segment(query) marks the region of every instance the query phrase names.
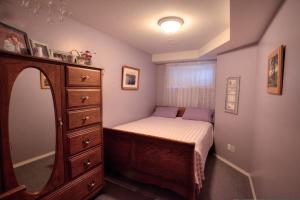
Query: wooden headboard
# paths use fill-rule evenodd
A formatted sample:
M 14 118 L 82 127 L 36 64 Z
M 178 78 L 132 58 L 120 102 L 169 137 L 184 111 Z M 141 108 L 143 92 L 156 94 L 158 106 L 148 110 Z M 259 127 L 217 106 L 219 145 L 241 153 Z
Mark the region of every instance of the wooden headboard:
M 184 107 L 178 107 L 178 110 L 177 117 L 182 117 L 184 113 L 186 108 Z M 155 112 L 155 108 L 158 106 L 155 107 L 153 112 Z
M 186 109 L 186 107 L 178 107 L 178 110 L 177 117 L 183 117 L 183 115 Z M 210 123 L 214 124 L 214 113 L 213 111 L 212 122 Z M 155 110 L 154 108 L 154 110 L 153 113 Z
M 184 107 L 179 107 L 177 115 L 177 117 L 182 117 L 184 113 L 186 108 Z

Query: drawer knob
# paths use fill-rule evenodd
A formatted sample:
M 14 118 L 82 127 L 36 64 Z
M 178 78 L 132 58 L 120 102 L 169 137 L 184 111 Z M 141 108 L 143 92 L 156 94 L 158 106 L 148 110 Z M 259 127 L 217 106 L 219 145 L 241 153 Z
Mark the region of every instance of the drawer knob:
M 61 118 L 59 118 L 58 121 L 58 125 L 62 127 L 63 126 L 63 122 Z
M 85 139 L 84 139 L 82 143 L 86 146 L 90 144 L 90 140 L 91 139 L 87 138 Z
M 91 166 L 92 162 L 88 159 L 89 160 L 86 160 L 83 164 L 85 168 L 89 168 L 87 167 Z
M 86 121 L 90 119 L 90 117 L 88 116 L 85 117 L 81 120 Z
M 88 184 L 88 189 L 91 190 L 96 186 L 96 185 L 95 181 L 92 181 L 92 182 Z
M 90 77 L 86 75 L 82 75 L 81 78 L 82 81 L 88 80 Z
M 89 99 L 89 96 L 83 96 L 81 97 L 82 101 L 84 101 Z

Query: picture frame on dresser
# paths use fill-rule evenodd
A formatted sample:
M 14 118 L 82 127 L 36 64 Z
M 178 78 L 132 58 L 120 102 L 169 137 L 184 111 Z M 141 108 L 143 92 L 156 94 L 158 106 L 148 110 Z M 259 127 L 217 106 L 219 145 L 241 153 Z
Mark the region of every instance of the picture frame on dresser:
M 51 59 L 52 59 L 60 61 L 67 62 L 71 63 L 72 61 L 72 54 L 69 52 L 60 51 L 51 49 L 52 50 L 49 50 L 50 53 L 49 54 Z
M 33 56 L 41 57 L 45 58 L 49 58 L 50 56 L 50 54 L 49 49 L 47 44 L 43 43 L 30 39 L 30 42 Z
M 0 21 L 0 50 L 11 52 L 18 54 L 28 55 L 32 55 L 32 52 L 30 43 L 28 38 L 27 33 L 14 27 L 4 23 Z

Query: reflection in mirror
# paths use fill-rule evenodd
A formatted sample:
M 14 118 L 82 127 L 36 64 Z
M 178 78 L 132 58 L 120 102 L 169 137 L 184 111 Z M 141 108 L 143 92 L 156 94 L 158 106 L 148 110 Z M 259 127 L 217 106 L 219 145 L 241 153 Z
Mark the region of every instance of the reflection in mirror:
M 10 99 L 9 114 L 9 137 L 11 150 L 11 154 L 14 170 L 18 183 L 26 186 L 28 192 L 38 192 L 46 185 L 51 175 L 55 158 L 56 129 L 55 122 L 55 114 L 53 100 L 51 90 L 47 87 L 42 87 L 48 84 L 47 79 L 42 72 L 34 68 L 27 68 L 19 74 L 13 86 Z

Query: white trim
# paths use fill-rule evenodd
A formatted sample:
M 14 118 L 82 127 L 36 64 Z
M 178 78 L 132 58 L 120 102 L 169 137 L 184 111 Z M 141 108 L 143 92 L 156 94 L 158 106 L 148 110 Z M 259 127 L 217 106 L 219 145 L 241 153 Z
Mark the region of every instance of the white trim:
M 53 151 L 42 155 L 31 158 L 17 163 L 13 165 L 13 168 L 15 168 L 31 163 L 44 158 L 51 156 L 55 154 L 55 151 Z
M 257 199 L 256 194 L 255 192 L 253 183 L 252 178 L 249 172 L 248 172 L 234 164 L 221 156 L 216 154 L 214 154 L 216 158 L 223 162 L 229 166 L 236 170 L 242 174 L 248 177 L 250 185 L 253 198 L 255 200 Z
M 183 61 L 199 60 L 201 58 L 205 57 L 208 53 L 213 51 L 220 47 L 222 45 L 230 41 L 230 28 L 228 28 L 222 32 L 214 38 L 201 47 L 197 49 L 184 51 L 179 51 L 175 52 L 165 53 L 152 54 L 152 60 L 155 64 L 164 63 L 174 62 Z M 211 56 L 211 57 L 215 59 L 215 56 Z
M 222 161 L 226 164 L 238 171 L 246 176 L 250 176 L 250 174 L 241 168 L 234 164 L 222 157 L 216 154 L 215 153 L 216 158 L 217 158 Z
M 254 200 L 256 200 L 257 199 L 254 187 L 253 181 L 251 176 L 248 176 L 249 180 L 252 193 L 253 197 Z

